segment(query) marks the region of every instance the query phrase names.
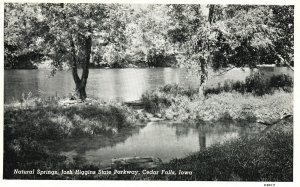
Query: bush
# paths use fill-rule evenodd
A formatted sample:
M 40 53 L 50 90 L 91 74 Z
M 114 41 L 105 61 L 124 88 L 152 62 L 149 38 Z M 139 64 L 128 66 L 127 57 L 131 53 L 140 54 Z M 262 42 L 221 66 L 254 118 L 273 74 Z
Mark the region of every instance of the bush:
M 162 112 L 161 111 L 161 109 L 167 107 L 171 106 L 171 101 L 164 93 L 163 95 L 158 93 L 154 91 L 150 92 L 146 92 L 146 93 L 142 95 L 141 100 L 143 104 L 146 111 L 152 113 Z
M 259 72 L 257 72 L 247 77 L 246 78 L 245 82 L 239 81 L 234 82 L 232 81 L 225 81 L 223 85 L 219 83 L 217 87 L 207 88 L 205 89 L 204 93 L 205 95 L 210 94 L 219 94 L 222 92 L 230 92 L 235 91 L 243 94 L 247 92 L 248 93 L 252 93 L 255 95 L 261 96 L 265 94 L 270 94 L 274 92 L 275 90 L 279 90 L 281 89 L 287 92 L 292 92 L 293 88 L 293 79 L 291 76 L 283 74 L 279 75 L 274 75 L 270 77 L 272 78 L 265 78 L 263 74 Z
M 269 86 L 268 81 L 264 78 L 263 74 L 258 72 L 259 73 L 255 73 L 247 77 L 245 82 L 246 92 L 254 93 L 255 94 L 260 96 L 266 94 L 270 93 L 271 90 Z
M 180 95 L 182 96 L 186 96 L 191 98 L 194 95 L 198 93 L 198 90 L 190 87 L 189 88 L 185 88 L 181 87 L 177 84 L 171 85 L 172 84 L 168 84 L 164 86 L 159 88 L 159 91 L 162 92 L 166 94 L 172 94 L 174 96 Z
M 246 85 L 241 81 L 237 81 L 233 83 L 232 86 L 232 90 L 234 90 L 240 93 L 245 93 L 246 91 Z
M 167 67 L 176 66 L 177 64 L 177 62 L 176 55 L 172 54 L 168 54 L 164 49 L 153 48 L 149 48 L 146 55 L 146 62 L 149 67 Z
M 164 111 L 164 109 L 169 107 L 173 104 L 177 102 L 177 100 L 193 100 L 197 94 L 199 90 L 192 88 L 185 88 L 178 86 L 180 85 L 174 84 L 176 85 L 166 85 L 159 88 L 157 90 L 149 91 L 142 95 L 141 100 L 143 104 L 146 111 L 154 114 L 160 112 Z
M 291 92 L 293 87 L 293 78 L 290 76 L 285 74 L 281 74 L 281 75 L 272 76 L 270 79 L 270 83 L 269 81 L 270 87 L 278 89 L 283 89 L 284 91 Z

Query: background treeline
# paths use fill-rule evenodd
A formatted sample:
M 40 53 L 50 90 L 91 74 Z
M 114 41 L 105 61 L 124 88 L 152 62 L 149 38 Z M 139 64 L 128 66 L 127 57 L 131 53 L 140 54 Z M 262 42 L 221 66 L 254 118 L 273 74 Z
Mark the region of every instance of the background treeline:
M 95 22 L 96 26 L 89 19 L 84 19 L 84 12 L 75 7 L 70 6 L 75 14 L 71 15 L 79 26 L 92 23 L 92 27 L 101 28 L 93 30 L 90 67 L 110 67 L 114 68 L 135 67 L 166 67 L 179 66 L 188 61 L 199 60 L 199 55 L 206 59 L 205 54 L 210 52 L 209 59 L 214 70 L 225 67 L 229 64 L 233 64 L 238 67 L 246 64 L 251 67 L 261 63 L 270 64 L 283 64 L 287 63 L 293 66 L 294 10 L 293 6 L 218 5 L 164 5 L 106 4 L 93 13 L 101 16 L 101 22 Z M 52 25 L 46 21 L 41 13 L 45 9 L 50 9 L 53 14 L 64 14 L 63 10 L 59 9 L 60 4 L 19 4 L 5 3 L 5 39 L 4 43 L 5 51 L 5 68 L 36 68 L 35 63 L 49 58 L 54 61 L 52 65 L 60 67 L 61 61 L 54 58 L 58 58 L 66 62 L 61 54 L 65 53 L 62 42 L 68 43 L 68 38 L 58 32 L 53 32 L 57 28 L 61 28 L 58 24 Z M 60 15 L 55 15 L 58 21 L 65 19 Z M 87 31 L 83 30 L 81 33 L 86 36 Z M 45 36 L 45 32 L 54 34 Z M 97 20 L 95 14 L 92 20 Z M 53 58 L 54 53 L 62 56 L 57 55 Z M 95 6 L 86 6 L 92 8 Z M 61 42 L 58 36 L 62 38 Z M 52 40 L 57 42 L 51 43 Z

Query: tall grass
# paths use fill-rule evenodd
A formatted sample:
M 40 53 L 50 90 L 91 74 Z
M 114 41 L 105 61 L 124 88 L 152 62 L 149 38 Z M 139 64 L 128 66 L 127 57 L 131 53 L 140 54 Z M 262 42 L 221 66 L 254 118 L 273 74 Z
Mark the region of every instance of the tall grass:
M 169 84 L 166 89 L 162 88 L 148 92 L 142 96 L 142 101 L 145 105 L 145 109 L 149 112 L 156 113 L 161 113 L 165 118 L 184 121 L 218 121 L 222 119 L 248 121 L 248 122 L 255 121 L 257 118 L 266 120 L 270 120 L 280 118 L 285 113 L 293 113 L 293 94 L 282 90 L 275 91 L 271 94 L 267 94 L 260 96 L 250 93 L 228 92 L 222 92 L 218 94 L 213 94 L 207 95 L 205 99 L 201 98 L 197 93 L 186 88 L 186 91 L 181 91 L 185 89 L 175 86 L 171 89 Z M 187 93 L 194 92 L 194 94 L 190 96 L 182 93 Z

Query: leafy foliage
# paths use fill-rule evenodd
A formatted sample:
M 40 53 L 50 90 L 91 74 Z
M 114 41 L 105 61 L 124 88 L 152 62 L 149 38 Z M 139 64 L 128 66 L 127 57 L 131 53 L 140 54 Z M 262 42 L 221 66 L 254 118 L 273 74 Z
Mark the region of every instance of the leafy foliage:
M 76 66 L 88 69 L 90 62 L 95 66 L 120 68 L 129 67 L 146 67 L 185 66 L 198 76 L 200 86 L 205 84 L 208 78 L 208 67 L 212 67 L 215 71 L 226 68 L 247 66 L 254 69 L 258 64 L 288 64 L 293 65 L 294 15 L 294 6 L 236 5 L 209 5 L 205 6 L 197 4 L 142 5 L 112 4 L 19 4 L 6 3 L 5 8 L 5 54 L 6 66 L 14 67 L 17 61 L 23 61 L 24 56 L 31 61 L 43 58 L 52 58 L 53 72 L 63 68 L 65 64 L 72 68 Z M 88 76 L 87 70 L 81 78 L 75 76 L 76 87 L 80 88 L 79 78 L 83 86 Z M 72 71 L 74 75 L 78 71 Z
M 208 19 L 201 14 L 201 5 L 170 5 L 171 9 L 169 12 L 174 22 L 174 28 L 170 27 L 168 34 L 171 41 L 180 44 L 180 50 L 188 57 L 185 63 L 186 67 L 190 68 L 193 72 L 199 75 L 200 85 L 206 82 L 208 76 L 207 67 L 210 66 L 215 70 L 232 67 L 242 67 L 247 66 L 253 69 L 257 64 L 272 63 L 284 63 L 284 61 L 292 64 L 293 51 L 292 53 L 293 45 L 293 6 L 275 6 L 239 5 L 208 5 L 209 12 Z M 279 15 L 283 16 L 280 19 Z M 284 24 L 283 20 L 287 21 Z

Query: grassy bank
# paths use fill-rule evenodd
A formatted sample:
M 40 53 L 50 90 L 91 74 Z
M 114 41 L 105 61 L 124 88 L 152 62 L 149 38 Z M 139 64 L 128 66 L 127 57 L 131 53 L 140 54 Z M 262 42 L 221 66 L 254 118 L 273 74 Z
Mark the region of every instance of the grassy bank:
M 211 94 L 204 97 L 199 96 L 197 91 L 193 89 L 186 89 L 182 88 L 177 85 L 168 85 L 146 93 L 142 97 L 142 101 L 145 107 L 145 110 L 154 114 L 160 114 L 165 118 L 171 120 L 189 121 L 194 122 L 208 121 L 210 122 L 224 120 L 229 121 L 227 120 L 253 122 L 257 119 L 266 120 L 278 119 L 285 113 L 293 113 L 293 93 L 278 90 L 271 94 L 266 94 L 262 96 L 257 96 L 251 93 L 227 92 L 222 92 L 218 94 Z
M 139 123 L 137 118 L 141 118 L 137 112 L 127 107 L 117 103 L 106 103 L 94 100 L 92 102 L 82 103 L 66 106 L 61 104 L 59 99 L 48 99 L 32 98 L 20 103 L 14 103 L 4 106 L 4 178 L 22 178 L 22 175 L 13 175 L 13 170 L 19 168 L 19 169 L 30 170 L 34 168 L 47 169 L 53 170 L 54 169 L 71 168 L 77 165 L 81 166 L 77 163 L 66 163 L 67 158 L 60 155 L 57 150 L 49 149 L 49 144 L 56 143 L 68 138 L 77 138 L 99 136 L 112 136 L 125 128 L 133 128 Z M 125 137 L 119 137 L 120 141 L 124 141 Z M 26 176 L 31 178 L 32 176 Z
M 154 177 L 157 179 L 180 180 L 220 181 L 293 181 L 293 139 L 292 120 L 290 120 L 279 124 L 271 131 L 266 134 L 258 134 L 257 136 L 245 137 L 220 145 L 221 144 L 215 145 L 205 150 L 182 159 L 175 159 L 168 163 L 160 167 L 165 170 L 184 171 L 192 171 L 194 175 L 158 176 Z

